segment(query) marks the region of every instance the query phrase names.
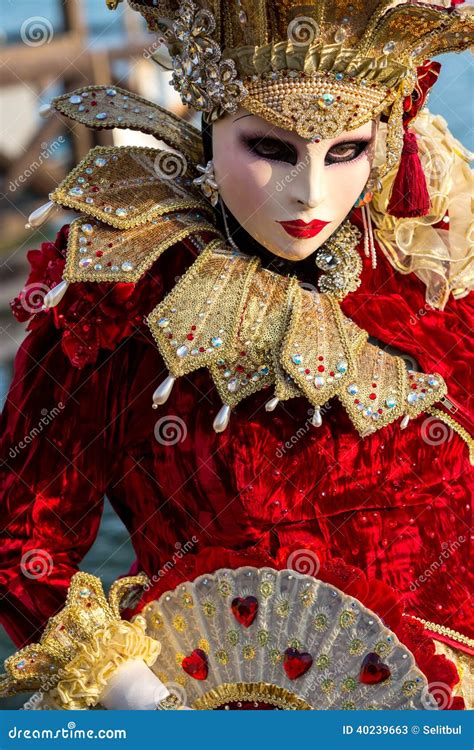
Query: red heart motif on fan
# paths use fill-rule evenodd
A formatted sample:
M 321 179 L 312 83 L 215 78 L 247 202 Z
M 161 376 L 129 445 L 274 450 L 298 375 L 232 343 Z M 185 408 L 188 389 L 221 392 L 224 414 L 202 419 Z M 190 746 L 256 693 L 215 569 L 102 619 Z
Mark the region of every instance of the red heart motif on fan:
M 208 665 L 207 654 L 200 648 L 194 650 L 191 654 L 183 659 L 181 666 L 186 673 L 195 679 L 200 680 L 205 680 L 208 675 Z
M 367 654 L 362 663 L 359 675 L 359 681 L 365 684 L 378 684 L 388 679 L 391 675 L 390 668 L 382 662 L 380 657 L 376 652 L 372 652 Z
M 284 653 L 284 657 L 283 666 L 287 676 L 289 679 L 293 680 L 305 674 L 309 670 L 313 663 L 313 659 L 310 653 L 306 652 L 301 652 L 294 648 L 287 648 Z
M 234 616 L 240 624 L 247 628 L 253 623 L 258 611 L 258 601 L 256 597 L 252 596 L 248 596 L 244 598 L 238 597 L 233 600 L 231 604 L 231 609 Z

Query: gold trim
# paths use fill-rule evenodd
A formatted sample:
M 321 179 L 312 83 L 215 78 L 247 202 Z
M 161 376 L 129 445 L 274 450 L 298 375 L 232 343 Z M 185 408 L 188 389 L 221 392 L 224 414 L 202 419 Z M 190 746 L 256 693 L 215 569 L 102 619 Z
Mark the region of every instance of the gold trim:
M 200 696 L 191 707 L 198 710 L 212 710 L 222 707 L 226 702 L 249 701 L 262 701 L 284 710 L 313 710 L 310 704 L 295 694 L 277 685 L 263 682 L 257 683 L 224 683 Z
M 474 640 L 463 634 L 450 628 L 424 619 L 414 615 L 407 615 L 419 621 L 424 625 L 426 629 L 438 634 L 447 636 L 453 640 L 457 641 L 474 649 Z
M 435 643 L 436 653 L 444 655 L 454 663 L 457 669 L 460 679 L 459 683 L 454 686 L 453 692 L 453 696 L 461 696 L 464 700 L 466 710 L 474 710 L 474 657 L 444 642 L 436 640 Z
M 38 643 L 31 643 L 7 658 L 4 663 L 5 674 L 0 674 L 0 697 L 38 690 L 50 690 L 67 671 L 67 666 L 81 654 L 88 653 L 93 657 L 96 651 L 93 643 L 100 643 L 101 639 L 96 642 L 98 630 L 102 633 L 107 632 L 113 637 L 117 630 L 107 630 L 110 625 L 123 625 L 122 632 L 125 632 L 127 625 L 120 620 L 120 600 L 126 595 L 126 588 L 146 583 L 147 579 L 143 574 L 119 579 L 111 588 L 108 599 L 105 595 L 101 580 L 91 574 L 79 571 L 71 579 L 64 607 L 57 614 L 50 618 Z
M 469 460 L 471 465 L 474 465 L 474 438 L 452 417 L 434 406 L 427 409 L 427 413 L 437 417 L 453 429 L 467 445 L 469 452 Z
M 193 186 L 189 167 L 195 168 L 182 155 L 157 148 L 138 146 L 97 146 L 92 148 L 50 195 L 50 200 L 60 205 L 91 216 L 106 224 L 119 229 L 129 229 L 146 223 L 171 211 L 183 211 L 187 208 L 205 212 L 206 205 L 198 188 Z M 117 180 L 119 176 L 125 174 L 130 180 L 142 179 L 147 175 L 153 178 L 151 182 L 145 183 L 132 187 L 122 186 L 122 197 L 118 199 L 116 185 L 112 189 L 108 183 L 98 197 L 103 201 L 108 200 L 112 210 L 108 213 L 98 205 L 87 203 L 87 199 L 96 194 L 88 183 L 81 195 L 71 196 L 69 191 L 80 186 L 78 179 L 85 179 L 86 169 L 93 169 L 98 158 L 106 158 L 105 167 L 109 160 L 114 161 L 114 168 L 109 164 L 106 170 L 101 167 L 90 175 L 90 181 L 102 183 L 107 178 L 109 183 Z M 156 165 L 157 159 L 165 159 L 170 157 L 176 158 L 178 175 L 165 177 L 158 174 Z M 139 205 L 122 217 L 114 212 L 122 206 L 128 192 Z M 209 206 L 208 212 L 212 216 L 212 210 Z
M 62 278 L 70 283 L 75 282 L 138 282 L 144 274 L 166 250 L 190 236 L 205 232 L 218 235 L 219 233 L 215 226 L 203 219 L 178 229 L 183 224 L 172 216 L 164 223 L 157 219 L 150 225 L 134 227 L 128 230 L 112 229 L 95 219 L 93 221 L 98 223 L 93 227 L 96 237 L 97 249 L 101 249 L 102 255 L 100 260 L 101 270 L 96 270 L 94 260 L 85 270 L 77 266 L 81 258 L 79 239 L 81 232 L 81 226 L 87 223 L 92 224 L 92 220 L 86 215 L 72 221 L 70 227 L 65 267 Z M 111 271 L 107 264 L 110 260 L 122 270 L 122 262 L 128 259 L 134 263 L 131 271 Z M 113 250 L 108 250 L 108 239 L 118 239 L 115 233 L 119 233 L 119 240 Z M 158 241 L 152 237 L 161 230 L 165 230 L 169 233 L 165 238 Z M 99 258 L 93 258 L 97 262 Z M 128 258 L 124 253 L 128 253 Z
M 113 85 L 87 85 L 73 90 L 52 99 L 49 105 L 62 115 L 89 128 L 98 129 L 129 129 L 150 134 L 175 149 L 184 153 L 194 166 L 203 160 L 203 150 L 200 130 L 182 118 L 154 102 L 124 88 Z M 71 103 L 71 98 L 86 96 L 81 104 L 86 105 L 89 92 L 94 92 L 97 105 L 87 112 L 87 106 L 80 110 L 78 104 Z M 100 120 L 95 116 L 101 112 L 107 113 L 107 117 Z M 115 90 L 116 95 L 111 97 L 106 93 L 110 90 Z M 128 107 L 120 106 L 120 101 L 126 100 Z

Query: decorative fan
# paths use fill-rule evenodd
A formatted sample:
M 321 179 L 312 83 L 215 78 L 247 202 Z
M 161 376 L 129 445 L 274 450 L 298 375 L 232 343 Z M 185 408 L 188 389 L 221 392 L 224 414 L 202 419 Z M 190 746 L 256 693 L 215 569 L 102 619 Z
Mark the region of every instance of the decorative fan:
M 235 569 L 222 569 L 181 585 L 146 605 L 141 614 L 146 620 L 147 633 L 162 643 L 161 653 L 152 668 L 158 678 L 188 706 L 197 709 L 381 709 L 437 709 L 437 704 L 429 693 L 425 676 L 417 667 L 412 654 L 383 623 L 381 619 L 355 599 L 326 583 L 295 571 L 266 568 L 243 567 Z

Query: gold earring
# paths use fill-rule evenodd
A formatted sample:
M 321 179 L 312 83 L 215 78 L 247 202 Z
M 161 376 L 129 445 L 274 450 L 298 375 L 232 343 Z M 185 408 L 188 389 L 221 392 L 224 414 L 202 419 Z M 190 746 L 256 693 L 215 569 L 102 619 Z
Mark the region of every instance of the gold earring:
M 347 219 L 336 231 L 318 250 L 315 259 L 316 266 L 324 272 L 318 280 L 318 286 L 321 292 L 333 294 L 338 300 L 342 300 L 348 293 L 357 289 L 361 282 L 360 276 L 363 268 L 362 261 L 356 248 L 361 238 L 361 231 Z
M 193 184 L 198 185 L 206 198 L 210 201 L 213 206 L 216 206 L 219 199 L 219 195 L 218 188 L 215 177 L 213 161 L 211 159 L 205 167 L 201 165 L 197 165 L 197 170 L 202 173 L 201 176 L 194 179 Z

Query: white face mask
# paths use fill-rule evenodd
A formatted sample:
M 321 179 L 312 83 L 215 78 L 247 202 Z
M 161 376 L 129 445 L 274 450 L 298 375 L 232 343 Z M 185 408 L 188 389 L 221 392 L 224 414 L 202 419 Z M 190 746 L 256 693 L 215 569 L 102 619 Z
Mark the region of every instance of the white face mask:
M 336 230 L 347 216 L 366 184 L 369 176 L 375 151 L 376 121 L 369 121 L 355 130 L 345 132 L 334 139 L 311 142 L 294 133 L 272 125 L 260 117 L 239 109 L 236 113 L 219 118 L 213 125 L 213 158 L 216 180 L 222 200 L 239 223 L 257 242 L 276 255 L 289 260 L 302 260 L 316 251 Z

